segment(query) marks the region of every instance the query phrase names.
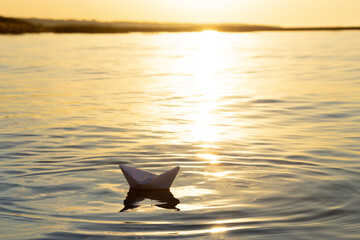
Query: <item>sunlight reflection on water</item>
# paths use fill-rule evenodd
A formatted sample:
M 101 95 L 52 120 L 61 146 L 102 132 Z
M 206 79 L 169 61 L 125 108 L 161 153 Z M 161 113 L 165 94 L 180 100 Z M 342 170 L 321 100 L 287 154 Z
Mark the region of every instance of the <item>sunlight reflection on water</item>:
M 359 32 L 244 33 L 235 34 L 206 31 L 201 33 L 93 35 L 58 35 L 50 34 L 15 36 L 0 36 L 0 60 L 1 76 L 0 95 L 0 168 L 1 239 L 98 239 L 111 238 L 134 239 L 142 237 L 149 239 L 190 237 L 236 239 L 241 236 L 247 239 L 312 239 L 315 235 L 319 239 L 356 239 L 359 234 L 359 145 L 358 126 L 360 121 L 359 48 Z M 159 193 L 130 191 L 117 165 L 126 164 L 158 174 L 179 164 L 181 169 L 170 191 Z

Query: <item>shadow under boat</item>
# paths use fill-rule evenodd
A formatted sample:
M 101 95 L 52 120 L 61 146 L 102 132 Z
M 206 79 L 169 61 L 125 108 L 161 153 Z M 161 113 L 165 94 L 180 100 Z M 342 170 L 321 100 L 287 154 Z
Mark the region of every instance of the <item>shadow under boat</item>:
M 146 199 L 155 200 L 159 202 L 160 203 L 153 205 L 155 206 L 166 209 L 173 209 L 179 211 L 179 209 L 175 207 L 180 203 L 179 199 L 175 198 L 169 189 L 165 190 L 143 190 L 131 188 L 127 194 L 127 196 L 124 201 L 124 208 L 119 212 L 123 212 L 128 210 L 138 208 L 136 207 L 142 206 L 138 203 Z

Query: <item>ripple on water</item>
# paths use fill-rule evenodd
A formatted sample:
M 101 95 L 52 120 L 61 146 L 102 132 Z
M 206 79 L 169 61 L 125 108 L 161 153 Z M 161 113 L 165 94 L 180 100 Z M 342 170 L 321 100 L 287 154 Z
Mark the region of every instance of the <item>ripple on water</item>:
M 360 216 L 359 115 L 359 33 L 344 31 L 340 33 L 261 33 L 251 34 L 198 33 L 94 35 L 47 35 L 1 36 L 2 76 L 9 81 L 0 86 L 0 127 L 0 238 L 5 239 L 277 239 L 359 239 Z M 126 164 L 159 174 L 177 164 L 181 169 L 170 191 L 162 194 L 151 192 L 135 192 L 130 190 L 117 164 Z M 50 51 L 43 51 L 43 46 L 52 46 Z

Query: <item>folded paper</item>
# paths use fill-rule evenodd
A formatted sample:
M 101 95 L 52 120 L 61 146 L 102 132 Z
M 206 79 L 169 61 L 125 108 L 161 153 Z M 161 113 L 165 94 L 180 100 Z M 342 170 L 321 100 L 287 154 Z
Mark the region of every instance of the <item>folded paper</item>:
M 158 175 L 138 169 L 121 164 L 119 165 L 126 179 L 130 186 L 130 188 L 148 190 L 162 190 L 169 189 L 171 186 L 180 168 L 178 166 L 159 175 Z

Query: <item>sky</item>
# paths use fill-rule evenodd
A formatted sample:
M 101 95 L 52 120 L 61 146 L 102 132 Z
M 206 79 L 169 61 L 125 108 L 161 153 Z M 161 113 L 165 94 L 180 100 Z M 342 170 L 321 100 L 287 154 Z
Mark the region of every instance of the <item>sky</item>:
M 190 22 L 211 23 L 243 23 L 288 26 L 360 26 L 360 0 L 0 0 L 0 15 L 11 17 L 29 17 L 63 19 L 75 19 L 109 21 L 164 22 L 179 22 L 186 23 Z

